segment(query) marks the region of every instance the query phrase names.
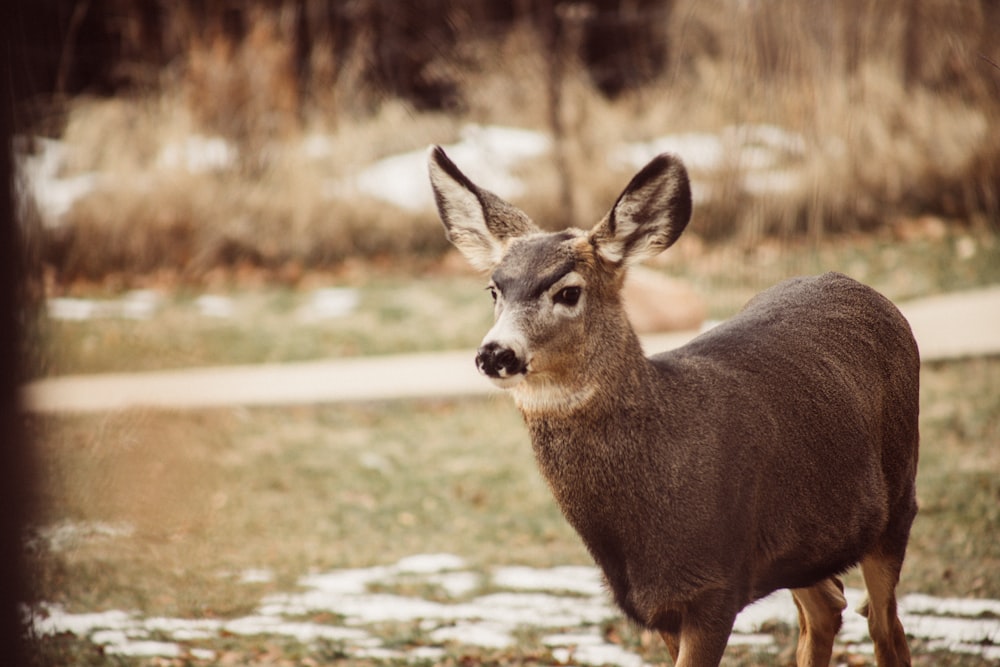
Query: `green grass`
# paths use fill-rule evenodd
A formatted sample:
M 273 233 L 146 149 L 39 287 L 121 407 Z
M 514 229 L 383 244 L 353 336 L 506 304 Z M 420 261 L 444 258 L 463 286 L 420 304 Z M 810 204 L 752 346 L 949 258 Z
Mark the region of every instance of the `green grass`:
M 166 295 L 155 316 L 147 320 L 109 319 L 77 321 L 61 321 L 41 317 L 37 329 L 44 346 L 39 372 L 48 375 L 109 372 L 127 372 L 210 365 L 275 363 L 324 358 L 474 347 L 492 319 L 492 310 L 482 288 L 485 281 L 469 276 L 446 278 L 426 277 L 418 280 L 397 276 L 366 278 L 354 287 L 359 293 L 358 307 L 343 317 L 315 320 L 303 314 L 310 304 L 311 291 L 276 287 L 226 292 L 233 305 L 232 318 L 207 317 L 199 313 L 196 293 L 180 292 Z M 88 298 L 115 298 L 104 294 L 90 293 Z
M 1000 598 L 1000 470 L 1000 393 L 997 389 L 1000 378 L 1000 359 L 969 360 L 958 364 L 926 364 L 922 373 L 922 442 L 918 494 L 920 511 L 912 532 L 910 553 L 904 573 L 904 588 L 936 595 L 961 595 Z
M 356 288 L 361 296 L 357 310 L 341 318 L 309 322 L 299 315 L 310 299 L 309 290 L 284 287 L 268 287 L 222 292 L 234 301 L 234 317 L 223 319 L 200 316 L 194 301 L 200 295 L 188 289 L 165 293 L 161 309 L 149 320 L 56 321 L 41 317 L 36 326 L 42 349 L 35 373 L 43 375 L 136 371 L 209 365 L 286 362 L 322 358 L 475 347 L 491 323 L 492 309 L 483 289 L 486 279 L 467 273 L 451 275 L 406 272 L 399 269 L 342 280 L 336 285 Z M 869 283 L 896 301 L 1000 282 L 1000 238 L 986 229 L 952 234 L 943 229 L 939 235 L 919 235 L 906 241 L 887 236 L 842 237 L 814 248 L 803 243 L 703 246 L 696 237 L 685 238 L 661 256 L 660 269 L 693 285 L 706 301 L 711 317 L 722 318 L 732 314 L 757 292 L 788 276 L 838 270 Z M 79 296 L 110 299 L 117 295 L 85 289 Z
M 61 551 L 35 551 L 35 596 L 77 612 L 133 608 L 148 616 L 227 617 L 249 614 L 266 593 L 294 589 L 296 579 L 307 572 L 388 563 L 416 553 L 450 552 L 462 556 L 476 572 L 501 563 L 546 566 L 590 563 L 588 556 L 559 513 L 535 467 L 524 425 L 507 399 L 169 413 L 137 411 L 104 415 L 31 418 L 41 479 L 37 500 L 39 526 L 68 521 L 126 522 L 136 528 L 132 536 L 86 541 Z M 920 508 L 900 589 L 940 595 L 1000 598 L 1000 455 L 1000 395 L 996 391 L 1000 358 L 925 365 L 922 374 L 922 454 L 919 478 Z M 525 646 L 513 651 L 463 650 L 448 661 L 493 664 L 550 664 L 551 656 Z M 48 664 L 116 664 L 96 659 L 90 646 L 63 636 L 40 640 L 40 655 L 67 653 L 74 659 Z M 618 621 L 604 630 L 656 662 L 667 660 L 663 649 Z M 228 638 L 216 651 L 234 653 L 244 662 L 277 663 L 260 655 L 261 647 L 246 638 Z M 777 664 L 747 648 L 729 650 L 726 665 Z M 235 574 L 249 568 L 270 568 L 276 577 L 268 583 L 236 584 Z M 410 646 L 423 641 L 418 627 L 385 627 L 384 632 Z M 974 665 L 973 658 L 932 654 L 914 664 Z M 275 650 L 281 656 L 336 654 L 282 643 Z
M 579 540 L 562 518 L 535 466 L 523 422 L 507 398 L 180 412 L 132 411 L 84 416 L 34 416 L 28 420 L 36 444 L 39 473 L 35 523 L 42 528 L 73 521 L 133 526 L 131 535 L 78 541 L 58 550 L 33 542 L 35 598 L 63 605 L 71 612 L 130 609 L 151 617 L 226 618 L 251 614 L 266 594 L 293 590 L 304 573 L 391 563 L 415 553 L 454 552 L 485 577 L 490 567 L 509 563 L 539 567 L 591 563 Z M 359 308 L 342 318 L 309 323 L 299 316 L 311 293 L 306 289 L 268 287 L 223 291 L 233 300 L 235 316 L 224 321 L 199 315 L 190 289 L 165 293 L 163 306 L 151 320 L 40 321 L 35 347 L 45 374 L 126 371 L 220 364 L 273 362 L 474 346 L 492 321 L 482 278 L 467 274 L 411 273 L 399 270 L 353 276 L 338 284 L 359 290 Z M 1000 357 L 923 365 L 922 374 L 922 449 L 918 488 L 921 511 L 914 526 L 900 590 L 944 596 L 1000 597 L 1000 393 Z M 799 244 L 701 246 L 696 240 L 665 255 L 659 269 L 693 283 L 706 297 L 713 317 L 727 317 L 758 290 L 788 275 L 841 269 L 899 300 L 1000 282 L 1000 243 L 991 231 L 843 238 L 814 248 Z M 326 663 L 377 664 L 348 657 L 334 641 L 305 646 L 292 640 L 222 636 L 208 643 L 222 664 Z M 106 656 L 86 639 L 63 635 L 35 640 L 36 665 L 183 664 L 177 661 Z M 442 664 L 553 664 L 554 658 L 526 628 L 517 649 L 491 650 L 448 645 Z M 647 662 L 670 662 L 662 644 L 618 619 L 602 627 L 605 637 L 641 654 Z M 404 648 L 429 643 L 419 624 L 385 623 L 372 630 L 384 642 Z M 747 646 L 728 649 L 725 665 L 787 665 L 791 654 L 767 655 Z M 979 658 L 925 651 L 914 642 L 915 665 L 977 665 Z M 422 582 L 397 581 L 371 590 L 437 599 L 444 594 Z M 238 584 L 239 573 L 256 567 L 273 571 L 273 581 Z M 773 629 L 781 646 L 793 646 L 795 627 Z M 871 658 L 840 654 L 834 661 L 871 665 Z M 113 299 L 115 294 L 93 290 L 78 295 Z M 860 577 L 852 572 L 847 584 L 860 588 Z
M 109 416 L 52 418 L 38 425 L 38 440 L 44 478 L 40 522 L 50 524 L 62 519 L 129 522 L 137 531 L 125 544 L 98 545 L 44 559 L 42 597 L 78 608 L 136 607 L 154 614 L 235 614 L 257 599 L 232 597 L 229 583 L 217 573 L 256 567 L 272 568 L 286 584 L 309 570 L 389 563 L 418 552 L 456 552 L 476 564 L 586 562 L 585 554 L 569 528 L 565 526 L 533 464 L 525 430 L 513 407 L 501 400 L 471 402 L 187 413 L 128 413 Z M 95 576 L 109 557 L 118 564 L 103 576 Z

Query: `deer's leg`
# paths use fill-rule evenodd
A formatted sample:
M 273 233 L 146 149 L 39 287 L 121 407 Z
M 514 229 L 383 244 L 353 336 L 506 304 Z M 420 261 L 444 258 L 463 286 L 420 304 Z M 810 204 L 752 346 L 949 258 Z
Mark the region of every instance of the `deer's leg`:
M 902 557 L 888 556 L 881 552 L 875 552 L 864 557 L 860 563 L 868 595 L 866 614 L 870 633 L 875 646 L 876 661 L 879 667 L 909 667 L 911 659 L 903 627 L 898 617 L 895 590 L 902 564 Z
M 680 640 L 680 635 L 676 632 L 663 631 L 660 634 L 664 641 L 675 665 L 677 664 L 679 656 Z
M 696 602 L 690 605 L 683 617 L 677 643 L 678 651 L 674 667 L 717 667 L 722 659 L 739 607 L 731 601 L 731 596 L 722 591 L 718 591 L 703 596 Z M 670 649 L 670 640 L 664 637 L 668 644 Z
M 724 654 L 732 627 L 730 623 L 728 628 L 716 627 L 685 627 L 680 634 L 678 656 L 675 662 L 675 667 L 718 667 Z
M 796 664 L 800 667 L 827 667 L 831 660 L 834 640 L 842 622 L 841 614 L 846 605 L 842 584 L 838 578 L 832 577 L 807 588 L 795 589 L 791 590 L 799 615 L 799 636 L 796 654 Z

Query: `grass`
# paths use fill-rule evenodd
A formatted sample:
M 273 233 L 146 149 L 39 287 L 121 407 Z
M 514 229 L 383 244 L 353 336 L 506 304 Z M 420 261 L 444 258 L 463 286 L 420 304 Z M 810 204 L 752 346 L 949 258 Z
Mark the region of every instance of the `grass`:
M 36 501 L 38 526 L 93 521 L 134 526 L 131 535 L 82 541 L 57 551 L 36 543 L 34 586 L 37 599 L 64 604 L 72 612 L 135 608 L 144 614 L 199 618 L 228 617 L 250 613 L 265 593 L 292 589 L 298 577 L 309 572 L 390 563 L 414 553 L 450 552 L 463 556 L 476 571 L 500 564 L 543 566 L 591 563 L 577 537 L 562 519 L 534 465 L 523 423 L 507 400 L 480 400 L 169 413 L 137 411 L 104 415 L 31 418 L 41 480 Z M 925 365 L 922 374 L 922 454 L 918 485 L 922 510 L 915 524 L 900 590 L 947 596 L 1000 598 L 1000 511 L 1000 395 L 995 390 L 1000 358 Z M 313 660 L 336 659 L 336 646 L 310 648 L 291 643 L 269 646 L 233 636 L 213 648 L 245 664 L 271 664 L 304 655 Z M 445 664 L 551 664 L 551 656 L 526 646 L 513 651 L 450 649 Z M 38 640 L 39 655 L 51 658 L 47 664 L 113 664 L 84 642 L 61 636 Z M 650 660 L 666 661 L 663 650 L 619 621 L 603 629 Z M 385 627 L 383 631 L 409 647 L 425 642 L 419 627 Z M 726 665 L 767 664 L 770 660 L 741 647 L 729 650 Z M 236 584 L 237 573 L 252 568 L 269 568 L 276 576 L 268 583 Z M 932 653 L 914 664 L 977 665 L 974 659 Z
M 311 291 L 280 287 L 223 289 L 222 293 L 231 300 L 233 316 L 224 318 L 202 316 L 197 305 L 198 294 L 189 290 L 167 291 L 158 314 L 147 320 L 116 319 L 77 321 L 39 320 L 39 336 L 45 341 L 41 372 L 51 375 L 160 369 L 221 364 L 275 363 L 311 359 L 473 347 L 492 319 L 492 312 L 482 290 L 482 281 L 474 277 L 428 277 L 418 280 L 397 274 L 385 277 L 376 276 L 350 281 L 360 298 L 353 313 L 328 320 L 310 317 Z M 110 296 L 105 292 L 83 292 L 98 299 Z
M 585 556 L 569 529 L 565 527 L 533 465 L 519 417 L 511 406 L 502 401 L 214 412 L 190 414 L 132 413 L 91 418 L 58 418 L 37 426 L 44 477 L 42 524 L 60 520 L 126 522 L 137 527 L 129 549 L 97 546 L 57 557 L 44 572 L 42 596 L 83 608 L 138 607 L 155 614 L 235 614 L 257 598 L 233 599 L 228 581 L 218 574 L 262 566 L 273 569 L 285 585 L 307 571 L 387 563 L 415 553 L 453 551 L 480 565 L 501 562 L 559 563 L 584 561 Z M 77 567 L 92 571 L 110 557 L 119 564 L 103 577 L 68 575 Z
M 365 271 L 310 281 L 311 285 L 350 287 L 358 291 L 359 303 L 355 311 L 341 318 L 313 321 L 303 316 L 312 292 L 304 287 L 222 285 L 218 292 L 232 299 L 234 316 L 222 319 L 202 316 L 197 309 L 198 291 L 188 287 L 163 288 L 161 309 L 149 320 L 114 319 L 78 321 L 37 320 L 37 335 L 43 342 L 34 373 L 41 375 L 136 371 L 196 366 L 296 361 L 322 358 L 475 347 L 491 322 L 492 310 L 482 289 L 485 279 L 470 273 L 438 268 L 408 270 L 399 267 L 383 271 Z M 694 229 L 659 259 L 658 269 L 692 284 L 709 305 L 710 318 L 727 318 L 760 289 L 791 275 L 839 270 L 867 282 L 897 301 L 1000 282 L 1000 241 L 991 231 L 979 228 L 955 233 L 931 223 L 908 223 L 893 234 L 839 237 L 823 244 L 763 242 L 752 246 L 736 244 L 705 246 Z M 121 295 L 106 288 L 80 286 L 74 296 L 102 299 Z

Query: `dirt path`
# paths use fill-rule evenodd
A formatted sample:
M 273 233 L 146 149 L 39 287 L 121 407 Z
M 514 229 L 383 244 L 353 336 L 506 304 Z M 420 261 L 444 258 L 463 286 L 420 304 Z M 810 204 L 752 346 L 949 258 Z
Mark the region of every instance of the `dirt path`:
M 142 406 L 175 409 L 244 405 L 279 405 L 482 395 L 497 391 L 475 371 L 472 350 L 433 353 L 337 359 L 275 365 L 215 367 L 126 374 L 110 374 L 48 378 L 30 384 L 23 390 L 27 409 L 38 412 L 96 412 Z M 922 299 L 899 306 L 910 321 L 925 361 L 1000 354 L 1000 285 L 987 288 Z M 644 337 L 643 344 L 648 353 L 676 348 L 691 339 L 697 331 Z

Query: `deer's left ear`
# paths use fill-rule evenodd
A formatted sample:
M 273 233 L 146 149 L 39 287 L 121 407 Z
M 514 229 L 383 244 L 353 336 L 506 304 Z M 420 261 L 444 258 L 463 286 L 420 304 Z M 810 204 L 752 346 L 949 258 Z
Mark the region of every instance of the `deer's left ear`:
M 674 243 L 686 227 L 691 217 L 692 205 L 690 186 L 686 170 L 679 158 L 669 154 L 661 154 L 648 163 L 629 183 L 607 215 L 590 231 L 589 238 L 600 255 L 606 260 L 615 264 L 638 262 L 658 254 Z
M 485 271 L 492 270 L 499 262 L 505 247 L 511 239 L 539 231 L 533 222 L 519 209 L 496 195 L 476 185 L 456 167 L 440 147 L 435 146 L 430 149 L 428 156 L 429 175 L 439 214 L 449 240 L 463 254 L 473 267 Z

